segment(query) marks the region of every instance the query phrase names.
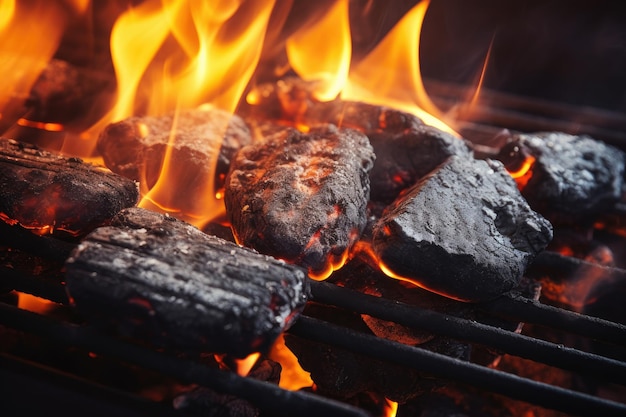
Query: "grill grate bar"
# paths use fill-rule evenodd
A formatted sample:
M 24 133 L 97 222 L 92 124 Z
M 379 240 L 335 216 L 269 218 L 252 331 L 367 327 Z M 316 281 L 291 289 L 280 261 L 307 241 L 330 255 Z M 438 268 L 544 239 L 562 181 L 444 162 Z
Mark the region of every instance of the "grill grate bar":
M 401 344 L 362 333 L 303 315 L 288 332 L 293 335 L 341 347 L 381 360 L 394 363 L 456 382 L 460 382 L 501 394 L 547 408 L 582 416 L 626 416 L 626 405 L 579 392 L 532 380 L 453 358 L 416 347 Z
M 185 415 L 170 407 L 120 390 L 115 390 L 100 384 L 44 366 L 36 362 L 27 361 L 14 356 L 2 353 L 0 357 L 0 380 L 10 382 L 3 385 L 0 397 L 3 410 L 19 411 L 19 415 L 39 415 L 50 414 L 52 410 L 62 410 L 65 417 L 81 416 L 102 417 L 118 416 L 135 417 L 149 416 L 154 417 L 179 417 Z M 72 397 L 71 403 L 66 399 Z
M 512 295 L 508 295 L 478 306 L 484 311 L 514 318 L 522 322 L 538 324 L 562 330 L 601 341 L 623 345 L 626 340 L 626 329 L 625 325 L 543 304 L 536 301 Z
M 367 314 L 413 328 L 421 328 L 434 333 L 493 347 L 514 355 L 541 362 L 546 364 L 595 376 L 601 379 L 622 384 L 626 384 L 626 362 L 621 362 L 616 360 L 570 348 L 472 321 L 451 316 L 402 303 L 369 295 L 323 282 L 312 282 L 312 289 L 314 300 L 361 313 Z
M 240 376 L 233 373 L 211 368 L 190 360 L 186 360 L 114 339 L 96 331 L 92 328 L 73 325 L 55 320 L 51 318 L 0 303 L 0 314 L 5 325 L 27 332 L 36 334 L 58 344 L 83 348 L 100 355 L 114 357 L 120 360 L 172 376 L 186 383 L 196 383 L 221 393 L 230 394 L 246 400 L 260 408 L 276 415 L 296 415 L 306 417 L 318 417 L 322 415 L 330 415 L 340 417 L 371 417 L 367 412 L 344 403 L 301 391 L 288 391 L 270 383 Z

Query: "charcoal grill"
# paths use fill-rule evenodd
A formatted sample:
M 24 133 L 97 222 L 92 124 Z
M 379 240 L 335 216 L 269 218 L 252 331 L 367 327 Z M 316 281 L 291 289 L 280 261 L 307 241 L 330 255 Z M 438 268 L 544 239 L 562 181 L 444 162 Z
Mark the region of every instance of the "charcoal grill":
M 0 372 L 3 383 L 0 392 L 0 410 L 10 415 L 34 415 L 59 412 L 66 416 L 181 416 L 182 412 L 150 395 L 136 393 L 128 388 L 124 370 L 139 369 L 152 377 L 183 385 L 198 384 L 248 401 L 259 408 L 263 416 L 370 416 L 367 410 L 304 391 L 287 391 L 271 384 L 208 367 L 197 361 L 131 343 L 100 332 L 86 324 L 70 310 L 60 268 L 35 275 L 4 264 L 0 265 L 0 332 L 11 332 L 11 340 L 0 338 Z M 331 284 L 313 282 L 313 302 L 361 313 L 453 338 L 483 345 L 616 387 L 624 394 L 626 379 L 626 324 L 576 313 L 564 308 L 509 295 L 479 306 L 486 314 L 517 320 L 594 341 L 587 350 L 577 349 L 476 322 L 354 292 Z M 305 315 L 289 330 L 290 334 L 336 346 L 383 361 L 413 368 L 454 383 L 471 385 L 480 391 L 492 393 L 572 415 L 626 416 L 626 403 L 537 381 L 358 332 Z M 466 102 L 474 90 L 431 79 L 426 86 L 438 107 L 454 113 L 462 135 L 477 144 L 477 152 L 489 155 L 496 144 L 492 141 L 502 129 L 525 131 L 558 130 L 574 134 L 587 134 L 626 150 L 626 117 L 609 111 L 571 106 L 483 90 L 479 104 L 470 108 L 455 108 L 455 103 Z M 7 233 L 0 221 L 0 247 L 10 247 L 46 259 L 64 259 L 72 248 L 72 244 L 28 234 Z M 31 294 L 56 303 L 56 309 L 47 315 L 16 308 L 11 290 Z M 575 267 L 580 260 L 545 252 L 536 260 L 537 264 L 565 270 Z M 58 55 L 73 58 L 81 50 L 82 36 L 68 36 Z M 622 222 L 626 219 L 625 200 L 614 213 Z M 94 39 L 99 49 L 106 50 L 104 33 Z M 612 267 L 610 273 L 616 276 L 626 276 L 626 270 Z M 101 372 L 109 366 L 107 374 L 92 377 L 93 370 Z M 596 349 L 596 343 L 606 343 L 607 348 Z M 36 345 L 34 352 L 21 347 Z
M 72 314 L 62 282 L 62 271 L 52 271 L 51 276 L 31 274 L 2 265 L 2 288 L 32 294 L 56 303 L 63 314 L 42 314 L 18 309 L 7 295 L 0 306 L 0 324 L 26 338 L 33 338 L 52 350 L 61 348 L 76 351 L 82 368 L 88 368 L 102 358 L 127 364 L 184 384 L 197 384 L 247 400 L 261 410 L 262 415 L 335 416 L 369 416 L 369 411 L 307 391 L 286 391 L 273 384 L 239 376 L 232 372 L 213 369 L 191 359 L 179 357 L 125 341 L 97 331 Z M 360 293 L 326 282 L 312 282 L 312 302 L 360 313 L 460 340 L 487 346 L 496 350 L 562 369 L 592 380 L 620 387 L 626 382 L 626 325 L 510 294 L 476 306 L 486 314 L 512 319 L 588 339 L 606 344 L 609 348 L 581 350 L 484 324 Z M 287 332 L 300 337 L 336 346 L 376 359 L 414 369 L 459 384 L 468 384 L 479 389 L 571 415 L 626 415 L 626 404 L 613 399 L 521 377 L 517 375 L 362 333 L 305 315 Z M 123 385 L 90 379 L 73 364 L 68 365 L 27 355 L 6 347 L 0 354 L 4 384 L 2 406 L 29 414 L 62 409 L 66 415 L 182 415 L 170 405 L 124 389 Z M 25 233 L 12 236 L 13 241 L 0 243 L 44 258 L 64 259 L 73 244 Z M 550 252 L 543 252 L 533 266 L 568 269 L 577 267 L 584 261 Z M 489 148 L 489 141 L 480 141 L 494 131 L 494 125 L 467 122 L 462 133 Z M 519 116 L 526 130 L 535 131 L 545 119 L 531 112 L 517 109 L 510 114 Z M 601 139 L 614 144 L 624 143 L 620 135 L 626 130 L 612 129 Z M 457 91 L 455 87 L 438 85 L 440 101 Z M 594 125 L 577 124 L 573 133 L 587 133 Z M 615 123 L 625 123 L 616 116 L 602 112 L 593 116 L 609 118 Z M 626 277 L 626 270 L 616 267 L 607 271 L 617 277 Z M 617 216 L 625 215 L 618 204 Z M 589 267 L 605 268 L 590 263 Z M 543 103 L 537 109 L 546 110 Z

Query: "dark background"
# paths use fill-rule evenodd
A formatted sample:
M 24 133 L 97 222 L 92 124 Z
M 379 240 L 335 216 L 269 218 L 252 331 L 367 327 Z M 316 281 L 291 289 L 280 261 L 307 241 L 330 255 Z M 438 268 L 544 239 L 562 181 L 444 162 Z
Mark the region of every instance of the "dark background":
M 626 10 L 626 3 L 618 1 L 554 1 L 432 0 L 424 22 L 421 44 L 421 60 L 423 77 L 475 86 L 491 41 L 493 45 L 484 81 L 485 88 L 584 106 L 596 107 L 626 113 Z

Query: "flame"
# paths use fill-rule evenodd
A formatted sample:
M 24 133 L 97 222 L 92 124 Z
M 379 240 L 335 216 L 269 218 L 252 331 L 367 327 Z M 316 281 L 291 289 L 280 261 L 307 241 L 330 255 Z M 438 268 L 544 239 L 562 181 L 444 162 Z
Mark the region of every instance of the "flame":
M 340 269 L 346 262 L 349 256 L 349 250 L 347 249 L 338 256 L 333 255 L 329 255 L 325 268 L 320 271 L 314 271 L 309 268 L 308 274 L 309 278 L 318 281 L 322 281 L 326 279 L 331 276 L 333 272 Z
M 253 353 L 242 359 L 236 359 L 235 361 L 237 369 L 237 373 L 241 376 L 247 376 L 258 360 L 260 356 L 260 353 Z
M 481 92 L 487 70 L 488 63 L 489 63 L 494 41 L 496 36 L 494 35 L 491 40 L 479 77 L 476 89 L 473 94 L 467 105 L 470 108 L 467 110 L 471 111 L 478 102 L 479 97 Z
M 398 407 L 398 403 L 385 398 L 386 405 L 385 406 L 383 412 L 383 417 L 395 417 L 397 413 Z
M 349 0 L 339 0 L 334 3 L 326 14 L 313 25 L 301 29 L 286 40 L 286 51 L 291 66 L 301 78 L 307 81 L 315 81 L 319 82 L 313 94 L 319 101 L 329 101 L 336 98 L 345 85 L 348 75 L 352 50 L 351 45 L 351 37 L 348 12 L 349 6 Z M 329 41 L 328 33 L 333 33 L 332 43 Z
M 441 119 L 442 115 L 438 108 L 432 103 L 425 89 L 420 75 L 419 50 L 421 29 L 430 1 L 426 0 L 420 2 L 409 11 L 392 29 L 386 36 L 366 57 L 350 70 L 348 81 L 341 95 L 342 99 L 359 101 L 396 108 L 417 115 L 426 123 L 457 136 L 459 135 Z
M 146 114 L 160 114 L 180 108 L 192 108 L 207 102 L 225 110 L 234 111 L 259 59 L 266 28 L 275 1 L 237 2 L 221 0 L 206 1 L 192 0 L 149 0 L 123 14 L 116 22 L 111 35 L 111 53 L 118 81 L 120 95 L 112 119 L 118 120 L 134 114 L 137 105 L 143 106 Z M 139 85 L 147 77 L 146 85 Z
M 90 130 L 91 137 L 108 124 L 136 114 L 159 115 L 184 109 L 194 109 L 208 103 L 218 108 L 233 113 L 258 63 L 274 0 L 250 2 L 184 0 L 148 0 L 122 14 L 116 21 L 111 34 L 111 54 L 118 85 L 118 99 L 112 110 Z M 172 152 L 167 152 L 158 183 L 148 193 L 144 193 L 141 206 L 168 212 L 200 227 L 223 212 L 223 202 L 213 188 L 213 178 L 195 178 L 194 182 L 206 184 L 192 194 L 175 179 L 185 177 L 177 175 L 185 163 L 171 161 Z M 175 121 L 170 136 L 170 143 L 174 140 L 177 126 Z M 215 156 L 210 170 L 213 174 L 217 160 Z
M 58 123 L 42 122 L 32 121 L 24 118 L 20 118 L 16 123 L 20 126 L 27 127 L 53 132 L 60 132 L 64 130 L 63 124 Z
M 300 365 L 297 358 L 285 344 L 284 336 L 281 334 L 276 341 L 268 354 L 269 358 L 281 364 L 282 368 L 280 379 L 279 386 L 284 389 L 296 391 L 302 388 L 314 386 L 311 378 L 310 373 L 303 370 Z
M 384 263 L 376 253 L 372 246 L 369 242 L 360 241 L 356 246 L 355 244 L 354 252 L 359 253 L 364 257 L 368 264 L 377 266 L 386 276 L 395 279 L 413 286 L 418 287 L 431 292 L 442 296 L 460 301 L 467 301 L 460 298 L 455 297 L 443 292 L 435 290 L 423 285 L 419 280 L 419 279 L 403 276 L 395 272 L 394 270 Z M 385 230 L 388 231 L 387 227 Z
M 532 155 L 526 156 L 519 169 L 515 171 L 509 171 L 509 173 L 515 180 L 519 189 L 522 190 L 526 186 L 528 182 L 532 177 L 533 173 L 532 168 L 536 160 Z
M 24 112 L 23 103 L 28 96 L 33 85 L 56 51 L 58 47 L 66 25 L 66 17 L 63 12 L 61 3 L 44 0 L 28 2 L 18 2 L 11 0 L 0 0 L 0 77 L 3 87 L 0 93 L 0 123 L 3 119 L 9 123 L 12 118 L 19 119 L 19 112 Z
M 0 32 L 8 25 L 12 18 L 15 12 L 15 0 L 0 0 Z
M 223 201 L 214 189 L 214 177 L 217 160 L 216 151 L 212 156 L 211 160 L 207 162 L 211 168 L 202 176 L 197 172 L 189 172 L 186 168 L 184 161 L 177 161 L 172 157 L 178 121 L 178 111 L 174 117 L 167 148 L 159 177 L 155 185 L 143 195 L 138 205 L 140 207 L 169 213 L 178 218 L 200 227 L 221 214 L 225 211 Z M 209 144 L 209 140 L 221 140 L 221 136 L 213 138 L 207 138 L 207 147 L 214 149 L 219 149 L 219 144 Z M 222 129 L 226 131 L 226 125 Z

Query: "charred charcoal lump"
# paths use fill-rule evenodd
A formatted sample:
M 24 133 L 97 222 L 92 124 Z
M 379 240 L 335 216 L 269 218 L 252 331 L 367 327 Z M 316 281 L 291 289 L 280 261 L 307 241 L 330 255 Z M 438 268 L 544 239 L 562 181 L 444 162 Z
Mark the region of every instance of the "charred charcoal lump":
M 144 182 L 149 189 L 155 184 L 160 174 L 166 151 L 170 148 L 172 164 L 176 167 L 177 182 L 183 186 L 200 182 L 198 178 L 208 178 L 213 174 L 217 188 L 221 187 L 232 157 L 241 146 L 250 143 L 251 139 L 249 129 L 241 118 L 216 108 L 183 110 L 177 114 L 169 114 L 158 116 L 135 116 L 108 125 L 99 136 L 97 145 L 107 167 L 113 171 L 132 179 Z M 215 165 L 215 172 L 210 171 Z
M 375 151 L 376 160 L 370 175 L 371 183 L 371 200 L 389 205 L 405 189 L 411 186 L 452 155 L 457 155 L 473 159 L 472 152 L 466 141 L 434 127 L 426 125 L 419 125 L 396 132 L 387 130 L 366 132 Z
M 109 226 L 96 229 L 81 242 L 66 262 L 66 283 L 68 292 L 78 312 L 93 324 L 118 335 L 189 352 L 225 353 L 240 357 L 268 349 L 278 335 L 292 325 L 304 307 L 309 295 L 308 279 L 305 270 L 216 237 L 204 234 L 192 225 L 165 215 L 138 208 L 132 208 L 119 213 Z
M 618 149 L 587 136 L 578 136 L 557 132 L 539 132 L 539 133 L 513 135 L 499 153 L 498 159 L 502 160 L 509 171 L 517 171 L 521 161 L 529 161 L 530 169 L 523 182 L 518 181 L 522 193 L 532 207 L 555 222 L 563 215 L 570 218 L 587 218 L 619 201 L 623 184 L 625 157 L 624 153 Z
M 125 208 L 135 206 L 139 198 L 138 184 L 103 167 L 87 163 L 78 158 L 65 156 L 42 149 L 34 145 L 0 137 L 0 218 L 10 224 L 17 224 L 38 234 L 51 234 L 57 237 L 72 239 L 86 234 L 95 228 L 108 222 L 116 213 Z
M 447 296 L 465 301 L 480 301 L 494 298 L 518 285 L 527 267 L 537 254 L 545 248 L 552 238 L 552 226 L 547 220 L 531 209 L 518 190 L 515 183 L 499 161 L 487 160 L 483 161 L 452 156 L 390 205 L 374 227 L 373 246 L 376 253 L 389 270 L 416 283 L 422 287 Z
M 366 209 L 370 190 L 368 175 L 375 158 L 372 148 L 366 136 L 354 130 L 337 128 L 331 125 L 304 133 L 291 128 L 268 137 L 263 141 L 242 148 L 237 154 L 231 165 L 225 188 L 225 202 L 227 213 L 238 242 L 259 251 L 307 267 L 313 274 L 323 274 L 332 263 L 343 257 L 346 252 L 359 238 L 367 221 Z

